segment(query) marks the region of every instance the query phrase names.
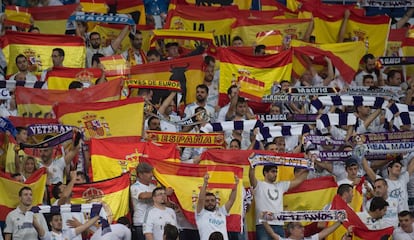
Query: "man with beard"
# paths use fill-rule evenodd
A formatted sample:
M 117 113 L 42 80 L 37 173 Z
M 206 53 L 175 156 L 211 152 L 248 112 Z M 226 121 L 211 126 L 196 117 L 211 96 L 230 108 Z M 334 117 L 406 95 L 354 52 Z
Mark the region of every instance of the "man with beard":
M 229 214 L 230 210 L 234 203 L 236 198 L 237 190 L 239 179 L 235 175 L 235 184 L 231 192 L 228 200 L 223 206 L 219 207 L 217 205 L 217 201 L 216 197 L 213 193 L 207 192 L 207 188 L 209 176 L 207 172 L 204 177 L 204 183 L 200 190 L 200 192 L 197 204 L 196 219 L 196 223 L 198 227 L 201 240 L 205 240 L 209 239 L 210 234 L 217 231 L 222 233 L 224 237 L 224 240 L 228 240 L 226 218 Z
M 215 117 L 215 111 L 214 107 L 207 103 L 207 99 L 209 94 L 209 88 L 205 84 L 201 84 L 196 87 L 196 101 L 192 103 L 187 105 L 184 111 L 185 115 L 184 117 L 187 118 L 193 116 L 195 112 L 195 109 L 199 107 L 203 107 L 206 111 L 206 112 L 209 116 L 212 122 L 214 122 L 213 120 Z
M 46 233 L 45 237 L 41 239 L 46 240 L 71 239 L 74 239 L 79 235 L 97 222 L 100 216 L 96 216 L 87 221 L 85 224 L 80 225 L 75 228 L 63 229 L 63 223 L 61 214 L 53 214 L 51 218 L 49 223 L 51 227 L 51 231 Z
M 121 54 L 131 65 L 131 66 L 136 65 L 143 64 L 148 62 L 146 56 L 145 52 L 141 49 L 142 47 L 143 37 L 141 31 L 137 30 L 136 34 L 135 35 L 131 33 L 129 35 L 131 46 L 130 48 L 129 48 Z
M 103 47 L 101 45 L 101 37 L 99 33 L 98 32 L 94 32 L 90 33 L 89 37 L 90 41 L 90 47 L 87 48 L 86 57 L 86 67 L 89 67 L 88 68 L 92 66 L 92 56 L 95 54 L 100 53 L 106 56 L 114 55 L 116 51 L 121 47 L 121 43 L 122 41 L 128 33 L 129 26 L 127 25 L 126 25 L 118 36 L 118 37 L 113 40 L 109 46 Z
M 29 67 L 28 60 L 23 54 L 19 54 L 15 59 L 15 62 L 17 67 L 19 71 L 15 74 L 10 77 L 9 80 L 18 80 L 14 78 L 16 78 L 16 75 L 20 74 L 24 74 L 25 78 L 26 81 L 33 82 L 37 81 L 37 77 L 29 71 Z
M 156 187 L 152 192 L 152 198 L 154 203 L 152 208 L 148 209 L 145 215 L 144 219 L 143 230 L 146 240 L 163 240 L 164 228 L 166 224 L 170 224 L 177 227 L 177 223 L 175 211 L 172 208 L 166 207 L 167 195 L 166 190 L 162 187 Z
M 384 79 L 386 79 L 386 76 L 382 73 L 378 71 L 376 71 L 376 60 L 374 55 L 372 54 L 365 54 L 362 59 L 364 64 L 364 69 L 356 75 L 354 81 L 350 84 L 352 85 L 359 86 L 363 86 L 363 77 L 366 75 L 372 75 L 373 78 L 376 86 L 380 86 L 384 84 Z
M 204 59 L 204 74 L 205 72 L 203 84 L 205 84 L 209 89 L 209 94 L 207 99 L 207 103 L 213 106 L 216 106 L 217 110 L 217 112 L 220 108 L 218 106 L 218 100 L 219 96 L 218 87 L 218 78 L 215 78 L 215 58 L 211 56 L 207 55 Z

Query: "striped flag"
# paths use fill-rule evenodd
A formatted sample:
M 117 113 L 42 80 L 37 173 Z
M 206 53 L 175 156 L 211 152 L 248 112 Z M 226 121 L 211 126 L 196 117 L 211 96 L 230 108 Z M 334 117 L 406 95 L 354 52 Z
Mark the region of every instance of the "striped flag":
M 403 28 L 399 29 L 390 29 L 390 34 L 389 32 L 387 47 L 385 56 L 400 56 L 400 49 L 402 45 L 402 41 L 406 38 L 407 34 L 407 30 L 406 28 Z
M 102 70 L 98 68 L 78 68 L 58 67 L 54 67 L 48 72 L 46 76 L 47 85 L 49 90 L 67 90 L 71 82 L 76 81 L 83 83 L 83 85 L 88 87 L 94 85 L 97 79 L 99 79 L 102 75 Z
M 41 33 L 46 34 L 65 34 L 67 20 L 71 14 L 76 10 L 77 4 L 71 4 L 69 5 L 53 6 L 49 6 L 35 7 L 29 8 L 29 11 L 32 16 L 34 21 L 33 25 L 39 28 Z
M 60 103 L 53 108 L 56 116 L 62 124 L 75 126 L 81 129 L 86 139 L 88 140 L 92 138 L 110 138 L 108 137 L 136 140 L 140 138 L 142 133 L 144 106 L 144 100 L 139 97 L 122 100 L 96 103 L 86 102 L 76 104 L 70 103 Z
M 219 82 L 220 103 L 226 99 L 227 99 L 227 90 L 231 85 L 239 83 L 241 87 L 240 90 L 240 95 L 248 98 L 252 100 L 261 102 L 262 96 L 269 94 L 274 82 L 290 79 L 292 68 L 292 53 L 289 51 L 285 51 L 278 54 L 263 56 L 248 56 L 232 50 L 224 48 L 219 48 L 220 70 L 220 84 Z
M 200 191 L 199 187 L 203 184 L 205 172 L 210 175 L 207 191 L 215 194 L 218 201 L 218 205 L 221 206 L 227 202 L 231 191 L 234 187 L 234 175 L 242 180 L 243 169 L 238 167 L 218 165 L 202 165 L 175 163 L 164 161 L 156 161 L 148 158 L 142 160 L 154 166 L 154 174 L 158 181 L 164 186 L 173 188 L 176 199 L 174 200 L 182 209 L 183 214 L 189 222 L 196 224 L 194 219 L 198 196 Z M 227 227 L 228 231 L 241 232 L 242 214 L 242 184 L 239 184 L 237 190 L 237 197 L 230 211 L 230 216 L 227 216 Z M 184 182 L 186 187 L 182 186 Z
M 2 49 L 8 66 L 6 75 L 9 76 L 14 73 L 18 72 L 17 66 L 14 64 L 16 56 L 23 53 L 29 61 L 29 70 L 33 73 L 40 76 L 41 72 L 46 69 L 52 67 L 52 61 L 51 59 L 52 49 L 57 48 L 62 48 L 65 52 L 65 56 L 64 65 L 67 67 L 83 67 L 85 63 L 86 50 L 84 42 L 82 38 L 76 36 L 60 35 L 53 35 L 32 33 L 16 32 L 7 32 L 4 36 L 0 37 L 0 46 Z
M 21 87 L 17 87 L 15 92 L 18 116 L 24 117 L 45 118 L 53 118 L 52 107 L 58 102 L 63 102 L 75 104 L 75 103 L 94 102 L 102 102 L 116 100 L 120 100 L 121 88 L 121 81 L 123 80 L 118 79 L 84 89 L 81 91 L 75 89 L 69 90 L 56 90 L 34 89 Z
M 126 76 L 130 74 L 130 66 L 128 66 L 126 60 L 121 56 L 123 55 L 115 55 L 111 56 L 103 57 L 99 58 L 100 62 L 104 67 L 105 71 L 105 77 L 110 78 L 122 76 Z
M 109 8 L 108 7 L 106 3 L 106 0 L 80 0 L 80 4 L 83 12 L 98 13 L 107 13 Z
M 71 201 L 72 204 L 100 203 L 102 204 L 107 216 L 109 222 L 115 221 L 120 218 L 128 214 L 129 210 L 129 194 L 130 178 L 129 174 L 123 174 L 114 178 L 108 179 L 102 181 L 85 184 L 77 184 L 73 187 Z
M 42 204 L 44 195 L 47 177 L 46 168 L 41 168 L 35 172 L 23 183 L 16 181 L 6 174 L 0 170 L 0 192 L 4 193 L 0 200 L 0 221 L 5 221 L 7 214 L 19 205 L 18 193 L 21 188 L 25 186 L 32 188 L 32 203 L 34 206 Z
M 139 16 L 137 24 L 140 25 L 145 25 L 146 23 L 146 16 L 144 4 L 143 0 L 117 0 L 117 13 L 132 14 L 132 16 L 134 12 L 139 12 Z
M 6 18 L 4 22 L 5 27 L 6 26 L 16 26 L 22 28 L 29 28 L 31 25 L 31 17 L 32 17 L 27 8 L 22 7 L 18 6 L 7 6 L 4 13 L 5 13 Z
M 162 161 L 166 160 L 171 161 L 179 161 L 180 156 L 175 144 L 156 144 L 151 142 L 125 141 L 121 142 L 118 140 L 109 138 L 107 139 L 91 139 L 91 160 L 93 181 L 99 181 L 115 177 L 125 172 L 130 172 L 131 176 L 131 181 L 135 181 L 136 175 L 135 169 L 137 166 L 141 157 L 149 157 L 155 160 Z
M 413 38 L 409 37 L 411 38 L 406 38 L 402 41 L 401 48 L 402 56 L 414 56 L 414 38 Z M 405 65 L 407 66 L 404 66 L 405 71 L 404 75 L 408 78 L 414 74 L 414 66 L 410 65 Z
M 214 44 L 214 38 L 213 33 L 209 32 L 203 32 L 188 30 L 182 30 L 162 29 L 158 29 L 156 30 L 152 30 L 153 34 L 151 38 L 151 44 L 155 43 L 158 40 L 166 39 L 167 41 L 168 42 L 176 41 L 185 44 L 181 46 L 188 49 L 195 49 L 195 47 L 194 42 L 191 46 L 191 44 L 186 44 L 186 40 L 187 40 L 202 41 L 210 44 Z
M 311 13 L 312 13 L 314 23 L 314 27 L 312 35 L 316 36 L 316 43 L 334 43 L 338 42 L 338 37 L 340 28 L 343 21 L 344 15 L 344 11 L 338 11 L 337 7 L 333 7 L 326 11 L 320 10 L 319 8 L 315 8 Z
M 259 32 L 256 34 L 256 42 L 255 40 L 256 45 L 260 45 L 262 44 L 266 46 L 266 48 L 273 46 L 281 46 L 283 42 L 283 37 L 280 31 L 278 30 L 271 30 L 267 31 Z

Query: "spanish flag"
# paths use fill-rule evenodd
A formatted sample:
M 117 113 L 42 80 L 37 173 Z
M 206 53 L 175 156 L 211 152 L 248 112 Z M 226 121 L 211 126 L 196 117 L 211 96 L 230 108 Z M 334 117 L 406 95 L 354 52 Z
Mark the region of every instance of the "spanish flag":
M 186 94 L 186 102 L 189 103 L 195 101 L 196 86 L 203 82 L 204 75 L 203 66 L 204 66 L 203 57 L 199 55 L 190 57 L 180 58 L 167 61 L 163 61 L 154 63 L 150 63 L 142 65 L 136 65 L 131 67 L 131 74 L 130 78 L 140 80 L 171 80 L 180 81 L 181 87 L 185 86 L 184 91 Z M 187 83 L 187 79 L 189 80 Z
M 209 32 L 205 32 L 180 30 L 160 29 L 156 29 L 158 30 L 153 30 L 153 34 L 151 38 L 151 46 L 156 40 L 160 40 L 165 39 L 168 41 L 177 41 L 184 44 L 180 46 L 189 49 L 195 49 L 196 47 L 193 42 L 192 46 L 189 41 L 185 41 L 187 40 L 202 41 L 210 44 L 214 44 L 214 40 L 213 33 Z
M 382 56 L 385 54 L 387 42 L 390 26 L 391 21 L 389 17 L 385 15 L 375 16 L 359 16 L 352 13 L 347 23 L 346 32 L 346 37 L 359 41 L 362 41 L 366 46 L 366 53 L 371 53 L 377 57 Z
M 109 8 L 108 7 L 106 3 L 106 0 L 80 0 L 80 4 L 83 12 L 98 13 L 107 13 Z
M 247 10 L 251 8 L 251 6 L 252 0 L 233 0 L 231 6 L 235 6 L 239 8 L 239 9 L 243 9 Z M 196 0 L 180 0 L 182 1 L 177 1 L 177 3 L 181 3 L 182 4 L 183 2 L 187 4 L 195 5 L 198 1 Z M 216 3 L 212 1 L 209 6 L 215 8 L 223 6 L 219 3 Z
M 223 48 L 219 48 L 220 70 L 220 82 L 219 86 L 220 98 L 219 102 L 222 103 L 227 97 L 227 90 L 231 85 L 239 83 L 241 87 L 240 90 L 240 95 L 255 101 L 261 101 L 262 96 L 269 94 L 274 82 L 279 82 L 282 80 L 290 80 L 292 68 L 292 51 L 284 51 L 278 54 L 263 56 L 252 56 L 244 55 L 233 50 Z
M 243 172 L 241 168 L 232 166 L 212 165 L 201 165 L 177 163 L 162 161 L 156 161 L 148 158 L 142 160 L 151 164 L 154 168 L 154 174 L 158 181 L 164 186 L 173 188 L 177 203 L 181 208 L 187 220 L 195 225 L 195 219 L 194 219 L 200 188 L 203 184 L 205 172 L 210 175 L 207 191 L 215 194 L 218 200 L 218 205 L 221 206 L 227 202 L 232 188 L 234 188 L 234 176 L 237 176 L 241 181 Z M 227 217 L 227 231 L 239 232 L 241 231 L 243 199 L 242 198 L 242 184 L 237 185 L 237 197 L 230 211 L 230 216 Z M 185 187 L 182 186 L 185 182 Z
M 18 71 L 17 67 L 14 63 L 15 59 L 18 54 L 24 54 L 29 61 L 29 70 L 36 75 L 40 75 L 42 71 L 51 67 L 52 67 L 52 61 L 51 59 L 52 49 L 57 48 L 62 48 L 65 52 L 65 59 L 63 63 L 65 67 L 83 67 L 85 63 L 86 50 L 84 42 L 82 38 L 76 36 L 60 35 L 54 35 L 31 33 L 17 32 L 11 31 L 13 32 L 7 32 L 4 36 L 0 37 L 0 46 L 2 49 L 8 66 L 6 75 L 9 76 Z
M 364 44 L 361 42 L 347 42 L 343 43 L 323 44 L 313 44 L 307 43 L 300 41 L 292 40 L 291 45 L 294 51 L 293 68 L 298 77 L 303 73 L 306 68 L 303 61 L 300 59 L 302 54 L 313 58 L 318 57 L 320 58 L 326 56 L 330 58 L 333 64 L 340 72 L 343 79 L 349 83 L 353 80 L 355 74 L 358 70 L 359 66 L 359 61 L 355 61 L 355 59 L 361 59 L 365 53 L 364 48 Z
M 333 9 L 329 12 L 316 9 L 312 12 L 314 24 L 314 28 L 312 34 L 312 35 L 316 36 L 316 43 L 338 43 L 338 37 L 340 28 L 343 21 L 344 13 L 337 9 Z
M 123 57 L 122 55 L 111 55 L 113 56 L 102 57 L 99 59 L 105 70 L 105 77 L 112 78 L 110 77 L 126 76 L 130 74 L 130 66 L 128 66 L 126 61 Z
M 374 240 L 391 239 L 393 231 L 393 227 L 389 227 L 384 229 L 378 230 L 369 230 L 365 224 L 361 220 L 358 216 L 346 202 L 342 199 L 341 199 L 339 195 L 335 195 L 333 200 L 331 209 L 335 210 L 336 209 L 340 209 L 346 211 L 348 221 L 344 221 L 343 226 L 347 228 L 350 226 L 353 226 L 354 239 L 370 239 Z
M 20 87 L 16 87 L 16 100 L 18 115 L 22 117 L 43 118 L 53 118 L 52 107 L 58 102 L 74 103 L 95 102 L 101 102 L 119 100 L 122 86 L 121 85 L 122 80 L 118 79 L 80 90 L 75 89 L 69 90 L 56 90 L 34 89 Z
M 5 27 L 6 26 L 16 26 L 22 28 L 29 28 L 31 25 L 31 19 L 32 17 L 27 8 L 16 6 L 7 6 L 5 10 L 5 14 L 6 18 L 4 22 Z
M 143 117 L 144 99 L 137 97 L 124 100 L 97 103 L 87 102 L 75 104 L 69 103 L 60 103 L 53 109 L 57 117 L 62 124 L 75 126 L 81 128 L 86 139 L 115 137 L 135 140 L 141 136 L 143 125 Z
M 231 41 L 230 37 L 232 24 L 236 21 L 236 16 L 235 12 L 227 8 L 215 8 L 178 5 L 174 10 L 170 10 L 166 20 L 165 27 L 172 30 L 179 30 L 210 33 L 211 31 L 214 35 L 214 41 L 216 46 L 231 46 Z
M 89 31 L 92 32 L 97 32 L 100 34 L 101 38 L 101 43 L 103 47 L 109 46 L 113 40 L 115 40 L 125 26 L 126 25 L 116 24 L 108 24 L 101 23 L 94 25 L 94 27 Z M 126 37 L 122 40 L 120 49 L 123 51 L 127 50 L 130 46 L 130 41 L 128 37 Z M 144 40 L 145 43 L 145 36 L 143 36 Z
M 120 218 L 128 214 L 129 210 L 129 194 L 130 178 L 129 174 L 122 174 L 122 175 L 109 179 L 102 181 L 85 184 L 75 185 L 73 188 L 71 202 L 72 204 L 97 203 L 102 203 L 105 210 L 107 214 L 109 222 L 115 221 Z
M 109 138 L 107 139 L 91 139 L 91 155 L 92 175 L 94 181 L 99 181 L 115 177 L 125 172 L 130 172 L 133 181 L 135 181 L 136 174 L 135 169 L 137 166 L 141 157 L 148 157 L 160 161 L 168 160 L 169 161 L 179 161 L 180 155 L 175 144 L 157 144 L 150 142 L 131 141 L 127 142 L 122 142 Z
M 388 40 L 386 52 L 385 56 L 399 56 L 400 54 L 400 50 L 402 43 L 402 41 L 406 38 L 407 34 L 407 30 L 406 28 L 403 28 L 399 29 L 390 29 L 390 33 L 388 37 Z
M 35 7 L 29 8 L 29 11 L 32 16 L 34 20 L 34 26 L 39 27 L 41 33 L 46 34 L 65 34 L 67 20 L 71 14 L 76 10 L 77 4 L 71 4 L 69 5 L 53 6 Z
M 244 40 L 245 45 L 252 46 L 256 40 L 255 37 L 258 32 L 273 30 L 277 29 L 282 33 L 283 37 L 288 37 L 292 39 L 302 39 L 310 23 L 311 19 L 256 19 L 252 18 L 250 19 L 237 19 L 236 23 L 233 24 L 231 33 L 231 37 L 239 36 Z
M 49 90 L 67 90 L 71 82 L 78 81 L 82 83 L 87 86 L 95 85 L 96 80 L 102 76 L 102 70 L 98 68 L 79 68 L 57 67 L 53 67 L 52 70 L 47 73 L 46 77 L 47 85 Z
M 288 8 L 284 5 L 276 1 L 272 0 L 262 0 L 260 1 L 261 5 L 261 11 L 272 11 L 279 10 L 283 12 L 286 18 L 297 18 L 298 15 L 296 10 L 294 11 Z
M 414 38 L 406 38 L 402 41 L 401 48 L 402 52 L 402 56 L 414 56 Z M 413 76 L 414 72 L 414 67 L 409 65 L 408 65 L 406 66 L 405 67 L 405 76 Z
M 118 0 L 117 3 L 117 13 L 120 13 L 131 14 L 135 12 L 139 12 L 138 25 L 145 25 L 146 23 L 146 16 L 144 4 L 143 0 Z
M 0 192 L 2 192 L 2 196 L 0 199 L 0 221 L 5 221 L 7 214 L 19 205 L 19 197 L 18 193 L 21 188 L 26 186 L 31 188 L 32 190 L 33 205 L 38 205 L 42 204 L 44 193 L 46 189 L 46 185 L 47 175 L 45 168 L 41 168 L 35 172 L 27 179 L 25 183 L 21 183 L 14 180 L 9 175 L 4 173 L 0 171 Z
M 13 116 L 9 116 L 8 119 L 12 122 L 13 126 L 18 127 L 26 127 L 33 124 L 56 124 L 58 123 L 57 119 L 49 118 L 50 119 L 35 118 L 25 117 Z
M 280 31 L 278 30 L 272 30 L 268 31 L 258 32 L 256 35 L 256 39 L 255 43 L 256 45 L 260 45 L 262 44 L 266 46 L 266 48 L 268 47 L 281 46 L 283 42 L 283 37 Z

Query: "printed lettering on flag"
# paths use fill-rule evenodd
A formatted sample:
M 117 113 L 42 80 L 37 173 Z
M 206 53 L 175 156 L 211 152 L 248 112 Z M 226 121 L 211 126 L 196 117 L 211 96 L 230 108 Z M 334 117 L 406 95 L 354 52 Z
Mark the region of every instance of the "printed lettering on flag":
M 129 210 L 129 194 L 130 178 L 129 174 L 122 174 L 122 175 L 109 179 L 102 181 L 85 184 L 77 184 L 73 187 L 71 201 L 72 204 L 99 203 L 101 203 L 108 217 L 108 222 L 116 221 L 118 219 L 128 214 Z
M 0 199 L 0 221 L 5 221 L 7 214 L 19 205 L 18 193 L 21 188 L 25 186 L 32 188 L 32 197 L 34 206 L 42 204 L 44 195 L 47 177 L 46 168 L 41 168 L 35 172 L 23 183 L 16 181 L 6 174 L 0 171 L 0 192 L 4 193 Z
M 125 142 L 121 142 L 122 144 L 117 140 L 109 138 L 107 139 L 91 139 L 91 160 L 93 181 L 99 181 L 119 176 L 121 173 L 130 172 L 131 176 L 131 181 L 135 181 L 136 175 L 135 170 L 141 157 L 149 157 L 156 160 L 163 161 L 165 160 L 170 161 L 179 161 L 180 156 L 175 144 L 157 144 L 150 142 L 139 142 L 135 141 Z
M 283 80 L 290 80 L 292 68 L 292 53 L 289 51 L 284 51 L 278 54 L 263 56 L 251 56 L 245 55 L 230 49 L 220 48 L 218 50 L 220 62 L 220 84 L 219 88 L 220 96 L 219 102 L 220 106 L 227 98 L 227 89 L 234 84 L 240 84 L 240 94 L 252 100 L 261 102 L 262 96 L 269 94 L 274 83 Z
M 123 100 L 94 103 L 89 102 L 76 104 L 70 103 L 58 103 L 53 109 L 57 117 L 62 124 L 75 126 L 82 130 L 83 133 L 86 140 L 93 138 L 101 138 L 116 137 L 134 140 L 139 139 L 142 133 L 144 100 L 139 97 Z
M 18 116 L 24 117 L 41 118 L 53 118 L 52 107 L 58 102 L 74 103 L 95 102 L 101 102 L 119 100 L 121 92 L 121 81 L 123 80 L 118 79 L 83 89 L 80 91 L 76 89 L 68 90 L 56 90 L 34 89 L 21 87 L 17 87 L 15 91 Z
M 53 35 L 33 33 L 14 32 L 7 32 L 4 36 L 0 37 L 0 46 L 2 49 L 8 66 L 6 75 L 9 76 L 19 71 L 14 63 L 16 56 L 23 53 L 27 58 L 29 62 L 29 71 L 40 76 L 43 70 L 52 67 L 52 61 L 51 57 L 53 48 L 62 48 L 65 52 L 65 56 L 64 65 L 67 67 L 84 67 L 85 63 L 86 50 L 84 42 L 82 38 L 76 36 L 60 35 Z

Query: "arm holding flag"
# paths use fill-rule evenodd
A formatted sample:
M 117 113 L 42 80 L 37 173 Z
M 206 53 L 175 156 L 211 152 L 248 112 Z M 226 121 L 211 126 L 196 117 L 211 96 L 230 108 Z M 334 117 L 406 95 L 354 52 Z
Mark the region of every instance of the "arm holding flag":
M 414 156 L 409 162 L 408 166 L 407 167 L 407 171 L 409 174 L 410 176 L 413 172 L 414 174 Z
M 251 164 L 249 167 L 249 178 L 250 184 L 253 188 L 254 189 L 257 185 L 257 180 L 255 176 L 255 170 L 253 166 Z
M 301 169 L 296 173 L 295 174 L 295 179 L 291 180 L 289 186 L 289 190 L 294 188 L 300 185 L 303 181 L 307 179 L 307 176 L 309 172 L 307 169 Z
M 115 52 L 120 48 L 122 40 L 126 37 L 129 31 L 129 25 L 125 25 L 125 26 L 121 32 L 116 39 L 112 42 L 111 43 L 112 50 Z
M 372 182 L 376 180 L 376 176 L 377 176 L 374 171 L 369 165 L 367 160 L 364 156 L 362 160 L 362 165 L 364 170 L 367 174 L 368 177 Z
M 75 234 L 76 236 L 90 228 L 92 226 L 99 220 L 100 216 L 98 215 L 90 219 L 85 223 L 75 228 Z
M 70 181 L 64 189 L 61 195 L 58 200 L 58 203 L 57 203 L 59 206 L 67 203 L 70 204 L 70 195 L 71 197 L 73 187 L 75 183 L 76 175 L 76 171 L 71 171 L 70 174 Z
M 225 208 L 227 212 L 230 212 L 230 210 L 234 203 L 237 195 L 237 191 L 239 180 L 239 178 L 235 175 L 234 174 L 235 184 L 235 185 L 232 190 L 228 200 L 225 204 Z
M 197 206 L 197 214 L 201 212 L 204 207 L 205 200 L 206 196 L 206 191 L 208 184 L 209 174 L 206 172 L 204 176 L 204 182 L 202 187 L 201 187 L 198 199 Z

